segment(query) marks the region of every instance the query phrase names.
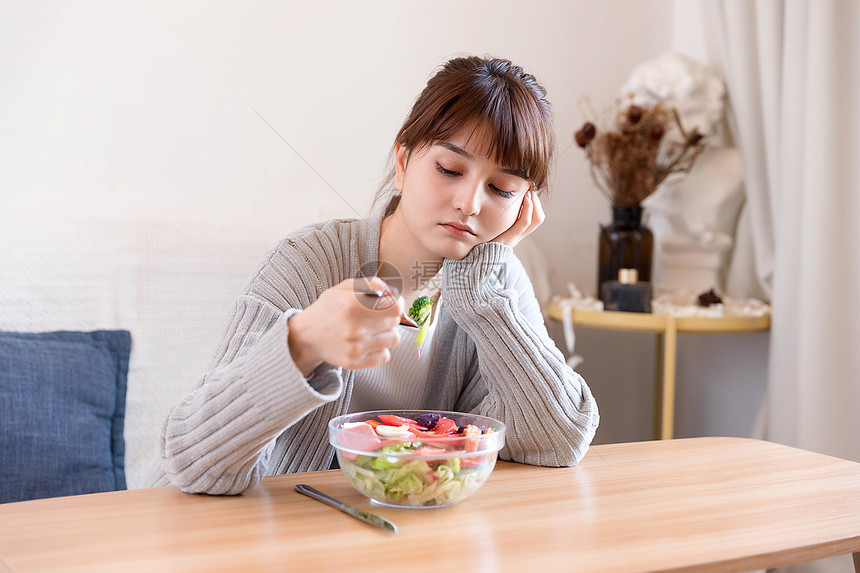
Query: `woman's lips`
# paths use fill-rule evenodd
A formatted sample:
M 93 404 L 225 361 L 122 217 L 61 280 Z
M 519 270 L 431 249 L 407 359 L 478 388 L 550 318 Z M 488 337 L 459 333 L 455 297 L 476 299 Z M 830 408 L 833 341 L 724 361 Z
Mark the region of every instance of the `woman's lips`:
M 453 235 L 467 238 L 476 236 L 475 232 L 467 225 L 463 225 L 458 223 L 450 223 L 443 223 L 440 225 Z

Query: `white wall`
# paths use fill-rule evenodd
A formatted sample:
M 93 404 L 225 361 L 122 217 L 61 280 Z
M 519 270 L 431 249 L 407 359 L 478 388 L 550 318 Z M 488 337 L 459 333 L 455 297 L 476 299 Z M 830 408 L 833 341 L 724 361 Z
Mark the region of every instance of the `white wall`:
M 98 1 L 63 3 L 35 1 L 0 6 L 0 67 L 6 89 L 0 90 L 0 154 L 4 159 L 0 182 L 6 213 L 130 213 L 217 219 L 222 217 L 269 218 L 296 208 L 313 216 L 364 213 L 379 180 L 396 129 L 430 72 L 448 57 L 461 53 L 498 54 L 521 63 L 544 81 L 556 105 L 560 150 L 564 150 L 582 117 L 576 102 L 587 94 L 596 102 L 608 101 L 632 65 L 645 56 L 655 55 L 669 46 L 671 0 L 640 5 L 617 1 L 539 2 L 532 9 L 522 2 L 441 2 L 430 5 L 395 1 L 357 2 L 122 2 Z M 561 226 L 593 227 L 593 211 L 604 206 L 589 185 L 580 159 L 572 148 L 562 155 L 557 178 L 559 221 L 544 234 L 548 242 Z M 590 229 L 555 246 L 555 253 L 574 251 L 580 241 L 592 241 Z M 294 153 L 253 111 L 262 114 L 295 149 Z M 607 28 L 625 43 L 608 40 Z
M 580 101 L 587 96 L 597 110 L 610 103 L 633 66 L 673 46 L 673 1 L 559 0 L 537 2 L 444 0 L 431 3 L 388 1 L 290 2 L 271 0 L 252 2 L 166 1 L 114 2 L 106 0 L 67 3 L 40 1 L 0 3 L 0 216 L 112 217 L 149 216 L 177 219 L 283 221 L 285 232 L 302 223 L 329 217 L 365 214 L 383 171 L 394 133 L 431 71 L 448 57 L 466 52 L 510 57 L 542 80 L 555 106 L 559 148 L 548 220 L 532 239 L 551 263 L 551 286 L 562 293 L 570 280 L 590 290 L 595 279 L 597 223 L 608 220 L 609 206 L 590 180 L 580 150 L 572 145 L 572 134 L 585 119 Z M 587 358 L 581 370 L 593 387 L 604 415 L 598 442 L 650 438 L 650 393 L 653 368 L 653 341 L 646 337 L 582 331 L 577 350 Z M 688 362 L 685 355 L 679 371 L 680 391 L 691 397 L 679 422 L 682 433 L 743 433 L 750 416 L 726 428 L 718 422 L 741 401 L 733 387 L 715 388 L 707 383 L 707 399 L 702 401 L 702 386 L 682 386 L 722 367 L 723 360 L 710 356 Z M 722 343 L 747 372 L 762 383 L 766 338 Z M 730 397 L 710 407 L 713 391 Z M 272 124 L 284 142 L 257 114 Z

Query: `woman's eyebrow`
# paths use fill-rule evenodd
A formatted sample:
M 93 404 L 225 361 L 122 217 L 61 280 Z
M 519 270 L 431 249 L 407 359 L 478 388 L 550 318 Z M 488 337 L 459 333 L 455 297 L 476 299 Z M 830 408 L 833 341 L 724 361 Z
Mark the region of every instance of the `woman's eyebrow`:
M 439 141 L 438 145 L 448 150 L 464 157 L 469 160 L 474 160 L 474 156 L 462 148 L 448 141 Z M 499 169 L 501 172 L 521 178 L 524 178 L 522 171 L 515 169 L 500 167 Z
M 464 157 L 470 160 L 474 160 L 474 156 L 468 152 L 464 149 L 448 141 L 442 141 L 437 144 L 446 149 Z

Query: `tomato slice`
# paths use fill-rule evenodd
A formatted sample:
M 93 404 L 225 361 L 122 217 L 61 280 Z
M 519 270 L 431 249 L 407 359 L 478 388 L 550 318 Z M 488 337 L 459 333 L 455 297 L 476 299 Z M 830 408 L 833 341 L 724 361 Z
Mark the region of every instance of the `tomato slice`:
M 452 419 L 446 418 L 440 418 L 436 425 L 432 431 L 438 435 L 442 435 L 457 434 L 457 425 Z
M 415 424 L 416 422 L 407 418 L 395 415 L 387 414 L 379 414 L 378 417 L 384 425 L 399 426 L 405 424 Z
M 428 428 L 419 425 L 415 420 L 409 418 L 388 414 L 379 414 L 378 417 L 384 425 L 399 426 L 404 424 L 408 425 L 412 430 L 424 431 Z

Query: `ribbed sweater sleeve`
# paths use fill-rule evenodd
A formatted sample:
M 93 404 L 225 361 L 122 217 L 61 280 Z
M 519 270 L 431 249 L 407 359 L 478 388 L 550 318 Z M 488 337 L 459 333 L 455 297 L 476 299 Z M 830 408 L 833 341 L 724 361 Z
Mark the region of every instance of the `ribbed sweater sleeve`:
M 445 260 L 442 290 L 450 316 L 475 344 L 478 364 L 474 378 L 467 382 L 458 401 L 458 407 L 502 420 L 507 424 L 506 445 L 499 455 L 504 459 L 541 466 L 568 466 L 576 464 L 586 452 L 598 426 L 599 416 L 596 403 L 585 381 L 568 365 L 547 332 L 540 309 L 525 271 L 510 247 L 500 243 L 492 242 L 476 246 L 463 260 Z
M 322 430 L 327 419 L 345 406 L 345 376 L 343 370 L 324 363 L 307 380 L 292 359 L 287 343 L 290 318 L 311 304 L 323 291 L 356 271 L 361 252 L 374 252 L 376 242 L 365 223 L 334 220 L 298 231 L 280 243 L 260 265 L 242 295 L 233 303 L 221 343 L 215 352 L 210 369 L 190 393 L 168 412 L 161 434 L 161 465 L 169 482 L 190 493 L 237 494 L 253 486 L 274 470 L 295 471 L 318 469 L 328 463 L 331 453 Z M 155 483 L 163 483 L 163 478 L 156 475 Z

